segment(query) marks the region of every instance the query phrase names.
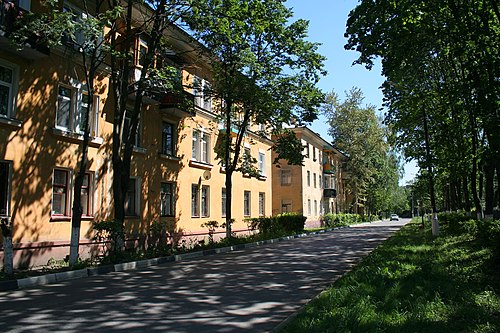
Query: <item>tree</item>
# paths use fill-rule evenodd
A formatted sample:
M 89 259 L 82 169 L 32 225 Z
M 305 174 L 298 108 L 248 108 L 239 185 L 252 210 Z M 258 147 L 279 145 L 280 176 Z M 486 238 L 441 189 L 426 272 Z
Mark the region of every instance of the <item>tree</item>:
M 323 107 L 323 113 L 327 118 L 330 126 L 329 131 L 335 145 L 338 149 L 347 153 L 347 171 L 348 175 L 346 186 L 353 195 L 352 208 L 356 212 L 361 210 L 371 187 L 375 186 L 376 174 L 385 157 L 387 150 L 383 135 L 383 131 L 377 119 L 373 106 L 362 107 L 363 96 L 360 88 L 352 88 L 347 94 L 345 101 L 341 102 L 335 92 L 327 93 L 326 102 Z
M 349 39 L 345 49 L 359 50 L 360 56 L 356 62 L 371 68 L 374 57 L 382 58 L 383 73 L 387 79 L 383 86 L 385 99 L 388 110 L 386 121 L 397 135 L 396 142 L 405 152 L 406 158 L 416 158 L 422 168 L 426 167 L 431 201 L 434 213 L 437 209 L 436 196 L 434 182 L 445 184 L 456 207 L 460 198 L 462 207 L 469 207 L 468 200 L 471 195 L 478 216 L 482 215 L 481 199 L 483 172 L 486 183 L 487 213 L 492 213 L 494 196 L 494 168 L 498 174 L 499 158 L 499 134 L 500 119 L 498 111 L 500 85 L 498 81 L 500 59 L 498 48 L 499 7 L 497 1 L 480 1 L 472 2 L 459 0 L 442 2 L 414 1 L 403 1 L 397 2 L 383 0 L 376 3 L 364 0 L 349 14 L 346 35 Z
M 282 130 L 284 124 L 307 122 L 314 120 L 324 96 L 315 85 L 323 71 L 323 57 L 317 53 L 318 44 L 305 41 L 309 22 L 302 20 L 291 22 L 292 12 L 279 0 L 190 0 L 192 8 L 186 20 L 195 37 L 202 41 L 206 48 L 202 53 L 208 53 L 212 59 L 213 83 L 204 93 L 216 99 L 215 111 L 225 130 L 219 134 L 220 145 L 217 151 L 217 157 L 225 168 L 226 176 L 225 184 L 227 196 L 226 207 L 226 235 L 231 238 L 232 176 L 234 172 L 248 172 L 252 170 L 252 160 L 245 158 L 241 151 L 242 144 L 250 124 L 260 125 L 264 130 L 259 133 L 264 137 L 270 132 L 284 136 L 274 148 L 293 163 L 302 163 L 301 150 L 286 151 L 279 146 L 285 143 L 300 146 L 298 140 L 292 133 Z

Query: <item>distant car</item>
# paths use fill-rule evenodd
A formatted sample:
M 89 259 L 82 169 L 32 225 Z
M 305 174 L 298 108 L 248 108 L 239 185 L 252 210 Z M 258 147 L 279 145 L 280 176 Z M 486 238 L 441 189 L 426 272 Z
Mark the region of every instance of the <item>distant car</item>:
M 391 214 L 390 219 L 390 221 L 399 221 L 399 216 L 396 214 Z

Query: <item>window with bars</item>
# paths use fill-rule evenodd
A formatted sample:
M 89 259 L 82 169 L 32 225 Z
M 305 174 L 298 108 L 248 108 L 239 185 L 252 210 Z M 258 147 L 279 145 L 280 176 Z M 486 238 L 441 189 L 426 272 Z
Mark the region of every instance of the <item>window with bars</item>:
M 244 203 L 243 201 L 244 209 L 244 216 L 251 216 L 251 192 L 249 191 L 244 191 Z
M 265 193 L 263 192 L 259 192 L 259 216 L 265 216 Z

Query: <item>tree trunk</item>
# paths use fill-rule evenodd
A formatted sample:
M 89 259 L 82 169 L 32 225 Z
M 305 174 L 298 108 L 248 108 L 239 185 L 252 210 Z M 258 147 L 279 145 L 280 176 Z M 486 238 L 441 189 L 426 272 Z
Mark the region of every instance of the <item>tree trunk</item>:
M 493 218 L 494 201 L 494 181 L 495 171 L 492 158 L 488 157 L 484 164 L 485 186 L 485 218 Z
M 13 255 L 12 232 L 12 227 L 10 222 L 10 217 L 5 218 L 1 218 L 0 225 L 2 233 L 3 238 L 4 260 L 4 270 L 5 274 L 9 276 L 13 274 Z
M 225 180 L 226 192 L 226 238 L 229 239 L 232 237 L 232 209 L 231 211 L 232 205 L 232 176 L 233 170 L 232 172 L 231 168 L 226 168 Z
M 428 122 L 426 113 L 424 108 L 423 113 L 424 136 L 425 138 L 426 162 L 429 175 L 429 186 L 432 215 L 432 232 L 433 236 L 439 236 L 439 224 L 437 218 L 436 200 L 435 195 L 433 170 L 431 156 L 430 142 L 428 126 Z
M 463 176 L 462 187 L 463 185 L 464 203 L 465 211 L 469 213 L 471 212 L 471 205 L 469 187 L 468 180 L 466 175 Z

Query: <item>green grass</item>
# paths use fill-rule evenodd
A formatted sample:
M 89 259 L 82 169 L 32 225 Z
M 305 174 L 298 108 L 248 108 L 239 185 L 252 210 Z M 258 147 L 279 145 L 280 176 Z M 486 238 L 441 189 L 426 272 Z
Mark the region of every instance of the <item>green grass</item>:
M 280 332 L 454 332 L 500 332 L 500 269 L 491 249 L 482 245 L 479 240 L 467 234 L 457 235 L 447 234 L 446 226 L 443 225 L 441 237 L 433 238 L 429 230 L 419 230 L 416 224 L 409 224 L 397 234 L 380 246 L 371 254 L 353 271 L 334 283 L 332 287 L 308 304 L 302 312 Z

